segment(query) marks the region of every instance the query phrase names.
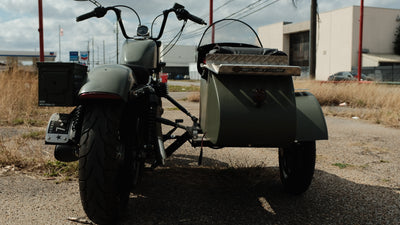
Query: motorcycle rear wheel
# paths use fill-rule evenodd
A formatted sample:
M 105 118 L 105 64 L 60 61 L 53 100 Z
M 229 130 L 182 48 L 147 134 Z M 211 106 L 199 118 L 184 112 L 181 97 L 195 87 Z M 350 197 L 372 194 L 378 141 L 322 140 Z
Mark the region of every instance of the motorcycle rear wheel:
M 119 216 L 125 209 L 129 199 L 131 179 L 132 174 L 129 171 L 132 162 L 125 150 L 125 146 L 121 140 L 120 135 L 120 120 L 122 113 L 122 106 L 111 104 L 95 104 L 86 106 L 82 127 L 79 156 L 79 185 L 81 200 L 84 210 L 89 218 L 94 222 L 98 224 L 111 224 L 118 220 Z

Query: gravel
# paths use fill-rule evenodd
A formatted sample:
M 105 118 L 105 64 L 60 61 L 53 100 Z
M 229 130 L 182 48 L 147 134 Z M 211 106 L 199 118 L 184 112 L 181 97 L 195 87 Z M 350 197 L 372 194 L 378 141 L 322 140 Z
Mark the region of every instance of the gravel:
M 203 166 L 197 166 L 199 148 L 193 149 L 187 143 L 169 159 L 166 166 L 152 171 L 146 171 L 141 185 L 131 196 L 126 216 L 122 220 L 121 224 L 302 224 L 400 224 L 400 141 L 400 130 L 389 128 L 359 120 L 341 118 L 327 117 L 329 132 L 329 141 L 317 141 L 317 164 L 313 182 L 307 192 L 299 196 L 293 196 L 283 193 L 279 178 L 278 157 L 276 149 L 259 149 L 227 148 L 216 150 L 204 148 Z M 77 181 L 63 182 L 47 179 L 37 175 L 27 174 L 10 166 L 0 169 L 0 220 L 2 224 L 80 224 L 67 219 L 78 218 L 83 222 L 87 221 L 80 202 Z M 185 117 L 178 113 L 169 103 L 165 103 L 165 117 L 172 119 Z M 198 112 L 197 104 L 185 102 L 185 106 L 192 112 Z

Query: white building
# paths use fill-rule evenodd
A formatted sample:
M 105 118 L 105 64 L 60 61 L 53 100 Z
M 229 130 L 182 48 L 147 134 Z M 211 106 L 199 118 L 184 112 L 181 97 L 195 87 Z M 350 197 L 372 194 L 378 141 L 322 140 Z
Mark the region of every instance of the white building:
M 319 14 L 317 21 L 317 47 L 316 80 L 327 80 L 329 75 L 340 71 L 350 71 L 358 66 L 359 28 L 360 6 L 353 6 Z M 395 38 L 395 33 L 397 28 L 400 24 L 400 9 L 393 9 L 369 7 L 364 7 L 363 51 L 363 66 L 375 66 L 393 64 L 400 64 L 400 57 L 393 54 L 393 42 Z M 289 56 L 289 61 L 291 65 L 308 66 L 309 52 L 309 35 L 310 21 L 299 23 L 291 23 L 283 22 L 260 27 L 258 31 L 261 40 L 264 47 L 273 48 L 277 48 L 286 52 Z
M 168 73 L 170 79 L 175 79 L 178 75 L 182 78 L 185 76 L 190 74 L 189 65 L 196 62 L 195 56 L 196 54 L 196 47 L 194 46 L 175 45 L 166 55 L 165 52 L 168 51 L 168 47 L 162 46 L 160 56 L 161 54 L 161 61 L 166 63 L 166 67 L 163 70 L 164 73 Z
M 40 53 L 35 51 L 0 51 L 0 62 L 9 63 L 11 62 L 9 61 L 16 61 L 17 63 L 23 61 L 29 61 L 33 64 L 39 61 Z M 56 56 L 56 52 L 44 52 L 44 57 L 45 61 L 55 61 Z

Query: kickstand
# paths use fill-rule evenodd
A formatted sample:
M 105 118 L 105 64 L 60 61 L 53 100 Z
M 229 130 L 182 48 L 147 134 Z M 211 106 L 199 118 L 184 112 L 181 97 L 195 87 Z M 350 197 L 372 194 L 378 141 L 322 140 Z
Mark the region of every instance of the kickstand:
M 84 224 L 94 224 L 94 223 L 90 221 L 90 220 L 85 217 L 69 217 L 68 220 L 72 222 Z
M 198 165 L 201 166 L 202 165 L 203 153 L 203 148 L 201 145 L 200 154 L 198 160 Z
M 206 133 L 204 133 L 204 134 L 201 141 L 200 149 L 200 153 L 198 161 L 198 165 L 200 166 L 202 165 L 203 155 L 203 142 L 206 135 Z

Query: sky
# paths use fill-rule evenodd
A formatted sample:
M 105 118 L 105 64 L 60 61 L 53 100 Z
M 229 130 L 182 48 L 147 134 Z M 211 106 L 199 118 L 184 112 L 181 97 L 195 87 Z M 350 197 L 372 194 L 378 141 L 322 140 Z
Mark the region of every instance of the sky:
M 69 61 L 69 51 L 82 51 L 94 49 L 94 56 L 96 61 L 110 63 L 115 63 L 117 51 L 115 16 L 111 11 L 103 18 L 94 18 L 80 22 L 75 21 L 75 17 L 95 9 L 94 5 L 88 1 L 60 0 L 43 0 L 44 45 L 45 51 L 57 52 L 57 61 Z M 244 17 L 241 19 L 257 30 L 258 27 L 283 21 L 298 22 L 309 20 L 310 14 L 310 0 L 297 0 L 294 7 L 292 0 L 214 0 L 214 21 L 230 16 L 234 18 Z M 0 0 L 0 22 L 1 26 L 0 39 L 0 50 L 15 51 L 39 51 L 38 14 L 38 0 Z M 175 2 L 181 4 L 191 13 L 208 21 L 209 5 L 209 0 L 176 0 L 172 1 L 150 0 L 97 0 L 104 6 L 118 5 L 122 4 L 134 8 L 140 16 L 142 23 L 150 27 L 154 18 L 164 10 L 172 7 Z M 201 32 L 207 27 L 188 22 L 181 39 L 177 44 L 184 45 L 197 45 Z M 318 12 L 322 13 L 355 5 L 360 5 L 360 0 L 318 0 Z M 400 0 L 364 0 L 364 6 L 400 9 Z M 175 16 L 170 15 L 163 40 L 167 42 L 176 34 L 182 24 Z M 124 9 L 122 14 L 128 34 L 134 35 L 138 22 L 136 16 Z M 119 31 L 118 45 L 123 44 L 124 39 Z M 60 27 L 63 31 L 63 36 L 59 35 Z M 161 21 L 157 20 L 155 26 L 159 25 Z

